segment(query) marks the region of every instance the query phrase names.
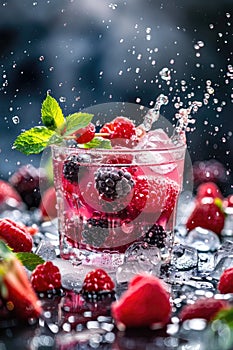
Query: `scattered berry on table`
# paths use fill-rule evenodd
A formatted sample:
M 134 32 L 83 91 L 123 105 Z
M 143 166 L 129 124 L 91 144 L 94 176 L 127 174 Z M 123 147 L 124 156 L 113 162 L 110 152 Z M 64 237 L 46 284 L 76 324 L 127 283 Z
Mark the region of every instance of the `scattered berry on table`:
M 106 198 L 114 200 L 115 199 L 124 197 L 128 195 L 131 191 L 134 186 L 134 182 L 131 175 L 127 170 L 123 168 L 119 169 L 119 170 L 113 167 L 100 167 L 95 174 L 95 184 L 96 188 L 100 195 L 104 195 Z
M 169 295 L 162 282 L 157 277 L 149 275 L 136 275 L 130 283 L 127 291 L 122 294 L 119 300 L 113 303 L 111 308 L 112 314 L 118 328 L 120 329 L 136 327 L 149 327 L 155 325 L 159 326 L 160 328 L 166 325 L 170 319 L 171 311 L 171 305 L 169 299 Z
M 42 169 L 36 168 L 31 165 L 26 165 L 21 167 L 10 177 L 9 181 L 12 186 L 16 189 L 29 209 L 34 207 L 38 207 L 40 203 L 41 199 L 40 189 L 40 185 L 47 183 L 47 177 Z
M 225 301 L 212 298 L 202 298 L 197 300 L 194 304 L 185 305 L 182 309 L 179 315 L 179 317 L 181 321 L 182 322 L 189 319 L 200 318 L 206 319 L 207 321 L 211 321 L 220 310 L 225 309 L 229 306 L 228 305 Z
M 205 197 L 196 203 L 196 204 L 194 209 L 187 220 L 186 225 L 188 231 L 190 231 L 196 227 L 201 227 L 214 232 L 219 235 L 220 235 L 225 223 L 225 215 L 222 206 L 222 201 L 218 198 Z
M 93 123 L 89 123 L 85 128 L 82 128 L 78 130 L 73 134 L 75 137 L 75 141 L 80 144 L 88 143 L 89 142 L 94 138 L 95 134 L 95 125 Z
M 82 290 L 85 292 L 95 292 L 108 291 L 112 291 L 115 287 L 114 283 L 111 278 L 107 273 L 107 272 L 102 269 L 97 269 L 90 272 L 86 275 L 83 283 Z
M 33 271 L 31 275 L 31 282 L 34 289 L 38 292 L 42 292 L 54 289 L 57 289 L 61 287 L 61 275 L 58 267 L 54 265 L 51 261 L 50 261 L 45 262 L 45 263 L 37 265 L 37 266 Z
M 220 277 L 220 279 L 218 285 L 218 289 L 220 293 L 225 294 L 229 293 L 233 293 L 233 267 L 230 267 L 225 270 Z
M 206 182 L 198 186 L 197 191 L 196 199 L 199 200 L 200 200 L 205 197 L 219 198 L 222 199 L 222 197 L 223 197 L 219 188 L 214 182 Z
M 162 226 L 157 224 L 154 224 L 146 233 L 144 237 L 144 241 L 152 245 L 156 245 L 160 249 L 165 247 L 165 242 L 167 237 L 167 233 L 166 232 Z
M 125 117 L 119 116 L 114 119 L 110 122 L 105 124 L 100 130 L 100 133 L 108 133 L 109 135 L 108 137 L 111 141 L 113 146 L 119 145 L 121 146 L 132 147 L 132 146 L 135 142 L 137 137 L 136 134 L 136 128 L 133 122 L 127 118 Z
M 20 204 L 22 203 L 22 199 L 16 189 L 9 183 L 3 180 L 0 180 L 0 205 L 5 203 L 8 199 L 14 199 L 16 202 L 16 204 Z
M 0 239 L 2 239 L 16 252 L 29 252 L 32 250 L 33 242 L 31 235 L 27 227 L 14 221 L 10 219 L 4 218 L 5 219 L 0 219 Z
M 83 231 L 82 232 L 83 239 L 84 243 L 88 244 L 95 247 L 99 247 L 102 246 L 107 237 L 109 233 L 108 230 L 109 224 L 107 219 L 99 218 L 100 219 L 95 218 L 92 218 L 88 219 Z
M 78 184 L 81 178 L 84 174 L 86 170 L 86 169 L 85 165 L 81 166 L 82 163 L 90 163 L 91 159 L 90 159 L 89 155 L 72 155 L 68 156 L 64 163 L 63 168 L 63 174 L 64 178 L 68 180 L 69 182 Z

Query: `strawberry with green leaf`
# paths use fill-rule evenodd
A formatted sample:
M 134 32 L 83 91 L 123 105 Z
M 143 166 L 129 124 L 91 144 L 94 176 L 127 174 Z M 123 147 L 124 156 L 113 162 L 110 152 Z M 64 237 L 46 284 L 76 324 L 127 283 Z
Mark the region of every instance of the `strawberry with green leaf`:
M 20 261 L 17 257 L 4 242 L 0 240 L 0 297 L 5 300 L 6 306 L 10 313 L 19 318 L 26 321 L 30 318 L 38 318 L 42 313 L 42 309 L 39 301 L 29 281 L 26 273 L 23 266 Z
M 47 147 L 53 144 L 61 144 L 66 140 L 72 139 L 85 148 L 111 148 L 111 141 L 102 138 L 101 134 L 96 134 L 92 122 L 93 114 L 78 112 L 65 117 L 60 106 L 56 100 L 48 94 L 45 100 L 43 101 L 41 111 L 41 118 L 43 125 L 34 127 L 21 133 L 16 139 L 13 145 L 13 148 L 28 155 L 31 154 L 37 154 L 43 151 Z

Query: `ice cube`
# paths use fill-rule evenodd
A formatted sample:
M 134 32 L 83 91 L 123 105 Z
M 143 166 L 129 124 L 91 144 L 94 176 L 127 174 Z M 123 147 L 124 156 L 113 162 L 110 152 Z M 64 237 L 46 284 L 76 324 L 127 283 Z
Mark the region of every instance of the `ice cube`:
M 228 268 L 233 267 L 233 254 L 230 254 L 230 255 L 222 257 L 218 262 L 215 267 L 213 271 L 214 272 L 211 272 L 210 276 L 218 280 L 224 271 L 225 270 Z
M 160 148 L 167 149 L 171 147 L 174 147 L 174 145 L 167 134 L 165 133 L 163 129 L 159 128 L 159 129 L 152 130 L 147 133 L 140 141 L 137 145 L 136 147 L 137 149 Z
M 196 249 L 192 247 L 187 246 L 180 244 L 181 245 L 176 245 L 173 247 L 171 265 L 174 267 L 178 270 L 183 270 L 181 271 L 190 270 L 196 268 L 198 263 L 198 254 Z
M 186 243 L 187 245 L 196 249 L 199 251 L 206 252 L 210 251 L 211 252 L 216 251 L 220 246 L 220 242 L 219 238 L 214 232 L 200 227 L 196 227 L 196 228 L 189 232 L 189 233 L 186 239 Z
M 118 267 L 116 274 L 117 283 L 122 283 L 127 282 L 134 276 L 139 273 L 144 272 L 159 276 L 160 272 L 161 262 L 161 258 L 159 250 L 157 247 L 149 245 L 146 243 L 140 242 L 133 244 L 127 249 L 125 254 L 124 263 Z
M 46 261 L 51 261 L 57 258 L 57 253 L 54 246 L 48 241 L 42 240 L 39 244 L 39 245 L 36 250 L 35 253 L 45 260 Z

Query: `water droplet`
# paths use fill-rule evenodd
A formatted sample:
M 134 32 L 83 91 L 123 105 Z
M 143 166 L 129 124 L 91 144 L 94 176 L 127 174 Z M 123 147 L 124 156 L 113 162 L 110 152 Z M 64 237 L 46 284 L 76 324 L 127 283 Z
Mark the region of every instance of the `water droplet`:
M 113 11 L 114 10 L 117 8 L 117 4 L 115 3 L 110 3 L 109 5 L 109 9 L 110 7 Z
M 61 102 L 62 103 L 66 102 L 66 97 L 62 96 L 59 98 L 60 103 Z
M 12 122 L 15 124 L 19 124 L 20 120 L 21 119 L 17 116 L 13 116 L 15 117 L 12 117 Z
M 166 81 L 171 79 L 171 74 L 170 70 L 166 67 L 162 69 L 159 73 L 159 74 L 163 80 L 167 80 Z
M 213 24 L 209 24 L 209 28 L 212 29 L 214 28 L 214 25 Z
M 40 56 L 39 59 L 39 61 L 42 61 L 46 58 L 44 56 Z

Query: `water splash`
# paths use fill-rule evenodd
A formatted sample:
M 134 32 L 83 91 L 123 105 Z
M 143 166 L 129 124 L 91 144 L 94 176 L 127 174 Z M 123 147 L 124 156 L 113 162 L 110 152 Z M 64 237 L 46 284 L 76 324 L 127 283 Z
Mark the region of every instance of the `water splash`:
M 149 109 L 147 113 L 144 117 L 143 123 L 139 126 L 142 128 L 146 131 L 149 131 L 152 127 L 153 123 L 157 121 L 159 119 L 160 111 L 162 105 L 167 105 L 169 101 L 167 96 L 166 96 L 162 94 L 158 96 L 155 102 L 155 104 L 153 108 Z
M 175 118 L 178 119 L 174 132 L 171 138 L 171 139 L 175 144 L 180 142 L 185 143 L 186 143 L 186 132 L 190 130 L 189 126 L 190 124 L 194 124 L 196 120 L 193 118 L 191 118 L 191 112 L 196 113 L 198 110 L 198 108 L 202 107 L 202 102 L 198 101 L 193 101 L 189 107 L 187 108 L 182 108 L 175 114 Z

